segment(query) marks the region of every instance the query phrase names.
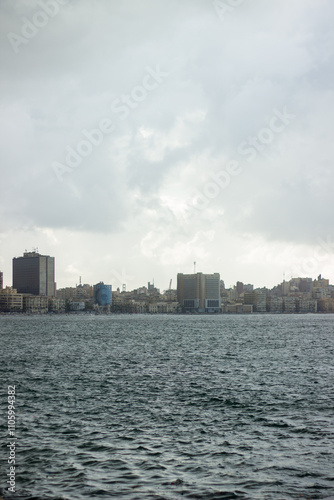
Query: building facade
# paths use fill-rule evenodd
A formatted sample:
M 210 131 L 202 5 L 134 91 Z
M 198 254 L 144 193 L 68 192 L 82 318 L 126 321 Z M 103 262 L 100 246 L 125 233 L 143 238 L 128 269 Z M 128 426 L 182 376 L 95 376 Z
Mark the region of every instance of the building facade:
M 22 312 L 23 308 L 23 294 L 17 293 L 17 290 L 8 286 L 0 291 L 0 311 L 5 312 Z
M 13 288 L 17 289 L 18 293 L 23 293 L 51 297 L 55 297 L 55 258 L 53 257 L 41 255 L 34 251 L 32 252 L 25 252 L 22 257 L 13 258 Z
M 177 295 L 178 301 L 184 312 L 211 313 L 221 312 L 220 285 L 220 277 L 219 273 L 209 274 L 198 273 L 194 274 L 185 274 L 179 273 L 177 276 Z
M 244 294 L 244 304 L 249 305 L 253 305 L 253 308 L 254 312 L 263 313 L 267 312 L 267 306 L 266 293 L 261 290 L 255 290 L 252 292 L 248 292 Z
M 106 285 L 102 282 L 99 283 L 95 285 L 93 291 L 94 295 L 94 303 L 101 307 L 110 306 L 111 306 L 112 300 L 112 286 L 110 285 Z

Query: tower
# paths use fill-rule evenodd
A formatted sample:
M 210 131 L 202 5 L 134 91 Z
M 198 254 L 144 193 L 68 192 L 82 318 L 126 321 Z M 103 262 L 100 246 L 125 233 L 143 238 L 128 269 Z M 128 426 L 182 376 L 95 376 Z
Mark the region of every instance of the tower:
M 220 285 L 220 273 L 208 274 L 198 273 L 194 274 L 185 274 L 179 273 L 177 276 L 177 294 L 178 300 L 184 311 L 193 312 L 221 312 Z
M 50 256 L 40 255 L 36 250 L 31 252 L 25 252 L 22 257 L 13 258 L 13 288 L 17 289 L 17 293 L 23 293 L 53 297 L 55 296 L 55 258 Z

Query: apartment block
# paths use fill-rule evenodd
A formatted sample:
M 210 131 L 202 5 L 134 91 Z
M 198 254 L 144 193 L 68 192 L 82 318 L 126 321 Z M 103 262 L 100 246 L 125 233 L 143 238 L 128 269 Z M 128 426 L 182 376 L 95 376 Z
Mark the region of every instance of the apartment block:
M 12 287 L 7 287 L 4 289 L 0 290 L 0 311 L 7 312 L 23 312 L 23 294 L 17 293 L 17 290 Z

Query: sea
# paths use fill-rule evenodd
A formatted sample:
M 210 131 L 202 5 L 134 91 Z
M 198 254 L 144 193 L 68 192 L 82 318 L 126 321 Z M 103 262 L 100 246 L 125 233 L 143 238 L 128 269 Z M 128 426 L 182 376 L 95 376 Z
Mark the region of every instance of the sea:
M 125 315 L 0 315 L 1 363 L 1 485 L 0 495 L 4 498 L 31 500 L 62 499 L 72 500 L 125 498 L 129 500 L 216 499 L 299 499 L 334 499 L 334 315 L 310 314 L 304 315 Z M 15 387 L 15 438 L 9 436 L 7 427 L 8 386 Z M 15 492 L 8 492 L 9 444 L 15 442 Z

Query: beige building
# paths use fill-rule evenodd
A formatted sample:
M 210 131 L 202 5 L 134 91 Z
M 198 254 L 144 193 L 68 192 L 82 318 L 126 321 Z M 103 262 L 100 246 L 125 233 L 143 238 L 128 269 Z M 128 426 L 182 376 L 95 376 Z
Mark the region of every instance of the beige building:
M 326 299 L 322 299 L 318 300 L 318 311 L 324 313 L 334 313 L 334 299 L 332 298 L 328 298 Z
M 245 293 L 244 296 L 244 304 L 247 305 L 253 305 L 254 312 L 256 312 L 265 313 L 267 309 L 266 308 L 267 304 L 266 297 L 266 293 L 260 290 L 254 290 L 253 292 Z
M 75 287 L 70 287 L 58 289 L 56 295 L 58 299 L 69 300 L 74 300 L 78 301 L 91 299 L 93 296 L 93 287 L 87 283 L 83 285 L 79 285 Z
M 180 309 L 179 303 L 177 302 L 171 302 L 162 301 L 158 302 L 154 302 L 149 304 L 148 307 L 148 312 L 151 313 L 161 313 L 165 314 L 174 313 L 178 313 Z
M 7 286 L 5 289 L 0 290 L 0 311 L 7 312 L 22 312 L 23 308 L 23 294 L 17 293 L 17 290 L 12 287 Z
M 296 298 L 292 296 L 290 297 L 283 297 L 283 311 L 286 313 L 295 313 L 296 311 Z
M 30 295 L 23 294 L 23 311 L 29 313 L 35 313 L 44 314 L 48 312 L 48 297 L 44 296 L 40 296 Z
M 48 307 L 50 312 L 58 313 L 66 311 L 65 310 L 65 300 L 57 298 L 49 298 L 48 303 Z
M 317 311 L 317 300 L 313 300 L 301 297 L 297 302 L 298 311 L 301 313 L 307 313 L 311 312 L 312 313 L 316 313 Z

